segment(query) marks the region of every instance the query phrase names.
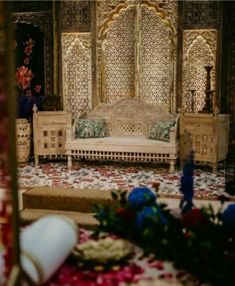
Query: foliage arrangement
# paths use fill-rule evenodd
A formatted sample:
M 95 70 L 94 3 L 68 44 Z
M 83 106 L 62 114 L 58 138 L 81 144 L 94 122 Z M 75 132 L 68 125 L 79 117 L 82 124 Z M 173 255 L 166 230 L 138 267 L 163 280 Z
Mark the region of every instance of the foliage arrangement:
M 19 118 L 26 118 L 31 120 L 33 112 L 32 110 L 35 103 L 40 110 L 44 97 L 41 93 L 42 85 L 37 82 L 33 81 L 35 75 L 32 70 L 31 66 L 31 62 L 33 53 L 33 49 L 36 43 L 34 39 L 29 36 L 27 40 L 23 44 L 24 56 L 22 65 L 18 66 L 15 75 L 16 85 L 17 87 L 18 115 Z
M 194 155 L 192 151 L 184 165 L 180 189 L 182 196 L 178 210 L 172 211 L 164 204 L 158 202 L 156 185 L 155 192 L 145 187 L 136 187 L 129 194 L 121 191 L 111 193 L 115 203 L 111 206 L 103 205 L 95 205 L 95 216 L 99 222 L 98 232 L 102 231 L 113 233 L 129 240 L 140 246 L 147 253 L 153 253 L 157 259 L 169 260 L 173 262 L 176 267 L 185 269 L 197 277 L 201 281 L 210 283 L 213 285 L 235 285 L 235 276 L 234 272 L 235 258 L 235 204 L 231 204 L 224 210 L 223 205 L 224 201 L 221 197 L 221 207 L 215 212 L 212 206 L 196 208 L 193 203 L 193 185 Z

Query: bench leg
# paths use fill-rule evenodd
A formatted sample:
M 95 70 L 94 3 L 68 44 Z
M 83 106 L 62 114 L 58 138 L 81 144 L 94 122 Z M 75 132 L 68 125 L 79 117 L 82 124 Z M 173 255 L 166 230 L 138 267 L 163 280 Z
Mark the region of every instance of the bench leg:
M 68 155 L 68 162 L 67 160 L 68 166 L 69 171 L 72 167 L 72 156 L 70 155 Z
M 217 163 L 212 163 L 212 173 L 216 173 L 217 171 Z
M 173 172 L 175 171 L 175 160 L 171 159 L 173 160 L 170 160 L 170 170 L 168 171 Z
M 35 166 L 38 166 L 39 162 L 39 160 L 38 156 L 35 155 Z

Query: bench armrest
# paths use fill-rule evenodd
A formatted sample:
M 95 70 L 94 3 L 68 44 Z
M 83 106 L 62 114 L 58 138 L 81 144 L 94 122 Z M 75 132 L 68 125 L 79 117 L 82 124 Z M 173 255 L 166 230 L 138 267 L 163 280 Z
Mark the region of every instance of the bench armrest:
M 72 120 L 72 116 L 70 113 L 68 121 L 66 128 L 66 141 L 69 141 L 74 139 L 75 137 L 75 135 L 73 129 Z

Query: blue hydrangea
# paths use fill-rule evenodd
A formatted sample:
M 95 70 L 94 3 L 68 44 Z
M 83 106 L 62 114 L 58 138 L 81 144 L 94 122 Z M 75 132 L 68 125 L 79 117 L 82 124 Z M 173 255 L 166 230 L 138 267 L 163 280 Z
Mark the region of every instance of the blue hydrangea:
M 140 229 L 144 227 L 150 227 L 154 224 L 155 225 L 159 223 L 163 225 L 166 224 L 167 224 L 167 220 L 160 209 L 156 206 L 145 206 L 138 214 L 136 218 L 136 222 L 135 223 L 136 227 Z
M 128 201 L 130 205 L 131 208 L 136 209 L 149 205 L 154 204 L 156 200 L 156 196 L 149 188 L 145 187 L 137 187 L 132 190 L 128 197 Z
M 235 204 L 232 204 L 230 205 L 226 208 L 222 214 L 222 220 L 224 223 L 225 224 L 230 227 L 235 229 Z
M 194 193 L 193 190 L 193 177 L 191 176 L 183 175 L 181 178 L 181 185 L 180 190 L 183 194 L 184 196 L 184 200 L 189 201 L 191 201 L 193 198 Z

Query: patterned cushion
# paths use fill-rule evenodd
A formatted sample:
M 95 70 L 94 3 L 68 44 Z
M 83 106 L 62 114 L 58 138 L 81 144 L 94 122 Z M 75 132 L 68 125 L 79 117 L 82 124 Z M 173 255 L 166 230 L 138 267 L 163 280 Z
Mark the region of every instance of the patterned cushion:
M 105 137 L 106 135 L 106 124 L 104 119 L 80 119 L 77 121 L 76 128 L 76 138 L 94 138 Z
M 173 121 L 155 121 L 149 131 L 147 138 L 157 140 L 169 142 L 170 140 L 170 130 L 173 125 L 174 127 L 175 122 Z

